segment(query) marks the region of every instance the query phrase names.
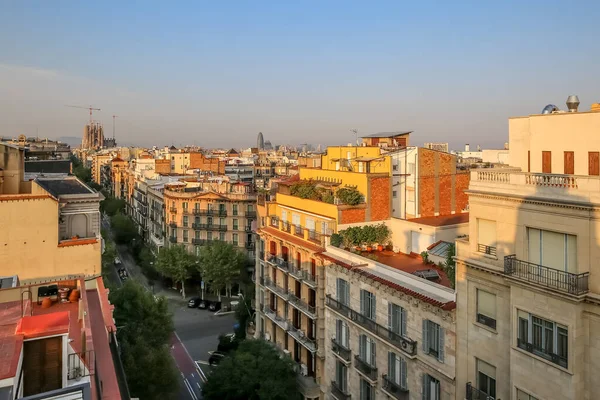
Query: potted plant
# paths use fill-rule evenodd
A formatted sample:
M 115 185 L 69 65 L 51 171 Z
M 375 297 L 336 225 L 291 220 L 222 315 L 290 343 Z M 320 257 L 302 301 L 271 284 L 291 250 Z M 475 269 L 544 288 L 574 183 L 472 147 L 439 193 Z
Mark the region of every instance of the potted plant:
M 373 249 L 373 245 L 377 240 L 377 231 L 375 226 L 371 225 L 362 226 L 363 240 L 366 245 L 367 252 L 371 252 Z
M 342 236 L 340 234 L 334 233 L 333 233 L 330 238 L 330 244 L 333 246 L 338 247 L 342 244 L 343 240 Z
M 381 223 L 375 227 L 376 233 L 376 241 L 379 245 L 377 247 L 378 251 L 383 251 L 384 245 L 388 240 L 390 235 L 390 231 L 386 224 L 385 223 Z

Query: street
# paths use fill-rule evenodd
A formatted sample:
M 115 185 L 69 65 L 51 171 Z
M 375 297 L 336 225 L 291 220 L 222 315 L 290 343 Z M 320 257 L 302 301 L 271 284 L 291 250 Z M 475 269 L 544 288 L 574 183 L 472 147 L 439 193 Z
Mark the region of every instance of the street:
M 181 376 L 181 385 L 178 398 L 182 400 L 202 400 L 201 387 L 210 371 L 208 364 L 209 352 L 217 349 L 219 335 L 225 333 L 232 333 L 235 322 L 233 313 L 216 317 L 212 311 L 187 307 L 187 301 L 193 294 L 184 300 L 177 291 L 157 286 L 154 289 L 156 295 L 165 297 L 168 301 L 169 309 L 173 314 L 173 320 L 175 331 L 171 340 L 171 352 Z M 130 279 L 140 282 L 147 290 L 151 290 L 147 280 L 126 246 L 117 244 L 116 250 L 123 266 L 127 271 Z M 113 267 L 109 275 L 109 279 L 118 286 L 123 285 L 117 273 L 117 267 Z M 109 221 L 103 217 L 102 224 L 108 235 L 112 238 Z

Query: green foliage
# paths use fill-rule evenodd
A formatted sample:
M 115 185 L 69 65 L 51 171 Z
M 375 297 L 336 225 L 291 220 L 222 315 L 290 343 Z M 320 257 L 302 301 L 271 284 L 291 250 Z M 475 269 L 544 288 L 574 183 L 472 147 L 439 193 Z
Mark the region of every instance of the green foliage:
M 131 245 L 135 238 L 139 243 L 139 237 L 136 226 L 133 220 L 127 216 L 121 213 L 114 215 L 111 219 L 111 224 L 114 235 L 115 241 L 119 244 L 127 244 Z
M 240 344 L 237 350 L 222 361 L 218 367 L 213 370 L 203 388 L 204 400 L 286 400 L 298 397 L 296 374 L 293 361 L 287 357 L 282 357 L 278 351 L 262 340 L 246 340 Z
M 450 281 L 452 288 L 454 289 L 456 284 L 456 280 L 455 276 L 456 276 L 455 262 L 454 258 L 456 250 L 455 248 L 455 244 L 451 244 L 448 249 L 444 266 L 444 270 Z
M 334 204 L 335 200 L 335 196 L 330 192 L 325 192 L 322 196 L 322 201 L 330 204 Z
M 209 284 L 211 289 L 219 292 L 240 278 L 242 270 L 246 264 L 246 256 L 242 253 L 234 246 L 225 242 L 217 241 L 213 241 L 208 245 L 200 248 L 199 261 L 199 271 L 203 280 Z
M 236 332 L 234 339 L 232 341 L 231 337 L 224 334 L 219 335 L 218 340 L 219 341 L 218 345 L 218 349 L 220 352 L 227 353 L 234 351 L 238 348 L 241 341 Z
M 330 243 L 332 246 L 339 247 L 341 246 L 343 242 L 343 238 L 340 234 L 334 233 L 333 233 L 330 238 Z
M 82 181 L 82 182 L 87 183 L 91 182 L 92 176 L 91 169 L 87 168 L 82 165 L 73 168 L 73 174 Z
M 372 225 L 364 225 L 361 230 L 361 234 L 362 242 L 368 246 L 372 246 L 377 240 L 377 231 L 376 226 Z
M 149 248 L 143 245 L 140 250 L 135 256 L 137 263 L 140 267 L 143 273 L 150 281 L 154 281 L 159 279 L 160 275 L 155 266 L 156 262 L 156 258 Z
M 110 292 L 110 302 L 115 306 L 114 315 L 115 321 L 118 328 L 117 334 L 122 351 L 122 359 L 132 396 L 150 400 L 159 399 L 172 399 L 179 388 L 179 374 L 169 353 L 169 341 L 174 328 L 166 300 L 162 298 L 155 299 L 153 295 L 133 280 L 127 280 L 122 287 Z
M 362 203 L 363 199 L 361 193 L 357 189 L 353 188 L 345 187 L 347 188 L 342 188 L 337 191 L 336 195 L 342 203 L 349 205 L 357 205 Z
M 290 191 L 291 195 L 303 198 L 304 199 L 308 199 L 321 201 L 322 197 L 321 190 L 318 189 L 316 184 L 311 180 L 302 180 L 295 183 L 291 186 Z
M 375 227 L 376 231 L 376 238 L 375 240 L 378 244 L 383 245 L 387 244 L 388 241 L 391 235 L 390 229 L 388 227 L 385 223 L 381 223 Z
M 119 199 L 112 197 L 106 197 L 100 204 L 100 211 L 112 217 L 113 216 L 124 211 L 126 204 L 124 199 Z
M 185 281 L 190 278 L 192 270 L 196 265 L 196 258 L 188 252 L 183 245 L 173 245 L 160 251 L 156 260 L 156 270 L 162 274 L 172 279 L 176 282 L 181 282 L 183 290 L 181 295 L 185 298 Z
M 254 298 L 254 293 L 247 293 L 237 306 L 235 310 L 235 315 L 237 320 L 239 324 L 239 328 L 235 330 L 236 338 L 242 339 L 246 339 L 246 330 L 251 319 L 252 315 L 250 314 L 252 305 L 251 303 L 251 299 Z
M 375 243 L 383 245 L 389 240 L 390 234 L 390 230 L 384 223 L 377 225 L 369 225 L 350 227 L 339 232 L 345 247 L 368 245 L 366 246 L 371 246 Z M 332 246 L 333 244 L 333 234 L 332 236 Z
M 420 254 L 423 260 L 424 265 L 429 263 L 429 256 L 427 252 L 428 251 L 422 251 Z

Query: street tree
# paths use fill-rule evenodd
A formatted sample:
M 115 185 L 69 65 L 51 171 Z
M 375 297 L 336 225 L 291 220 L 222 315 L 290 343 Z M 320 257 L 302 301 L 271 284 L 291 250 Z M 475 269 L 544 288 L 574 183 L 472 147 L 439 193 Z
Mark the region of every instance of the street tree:
M 203 280 L 209 284 L 211 288 L 219 293 L 219 300 L 222 289 L 226 288 L 240 278 L 242 270 L 246 264 L 246 256 L 234 246 L 225 242 L 219 241 L 213 241 L 209 245 L 201 247 L 199 257 L 199 262 L 198 267 Z
M 156 260 L 156 268 L 158 272 L 172 279 L 176 282 L 181 282 L 182 286 L 182 297 L 185 298 L 185 281 L 190 278 L 192 270 L 196 265 L 197 258 L 187 252 L 186 248 L 182 245 L 175 245 L 167 248 L 164 248 L 160 251 Z
M 138 239 L 138 232 L 135 224 L 133 220 L 127 216 L 120 213 L 118 213 L 111 218 L 111 226 L 114 233 L 115 241 L 119 244 L 126 244 L 131 245 L 135 242 L 133 241 Z
M 126 203 L 124 199 L 120 199 L 112 197 L 106 197 L 100 204 L 100 211 L 111 217 L 115 215 L 124 211 Z
M 294 362 L 288 357 L 282 357 L 277 350 L 262 340 L 245 340 L 240 343 L 237 349 L 221 361 L 218 367 L 211 372 L 203 388 L 204 400 L 285 400 L 298 397 L 298 393 L 295 368 Z

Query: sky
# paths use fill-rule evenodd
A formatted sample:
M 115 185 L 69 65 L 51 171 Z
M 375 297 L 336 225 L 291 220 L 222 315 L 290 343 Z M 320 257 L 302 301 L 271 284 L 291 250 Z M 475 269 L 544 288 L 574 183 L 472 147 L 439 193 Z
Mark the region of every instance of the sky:
M 93 117 L 103 123 L 108 137 L 112 132 L 112 115 L 116 115 L 116 137 L 119 144 L 145 146 L 194 144 L 206 147 L 247 147 L 255 144 L 258 131 L 275 144 L 345 144 L 355 140 L 351 129 L 358 129 L 359 136 L 384 131 L 413 131 L 410 144 L 417 145 L 432 141 L 448 142 L 455 150 L 467 144 L 499 149 L 508 139 L 508 117 L 539 113 L 549 102 L 564 109 L 567 95 L 578 94 L 583 110 L 600 101 L 600 38 L 597 27 L 600 20 L 600 2 L 596 1 L 365 1 L 134 1 L 85 2 L 56 0 L 52 1 L 3 1 L 0 10 L 0 136 L 37 135 L 41 137 L 80 136 L 90 113 L 84 109 L 64 107 L 70 105 L 101 108 Z

